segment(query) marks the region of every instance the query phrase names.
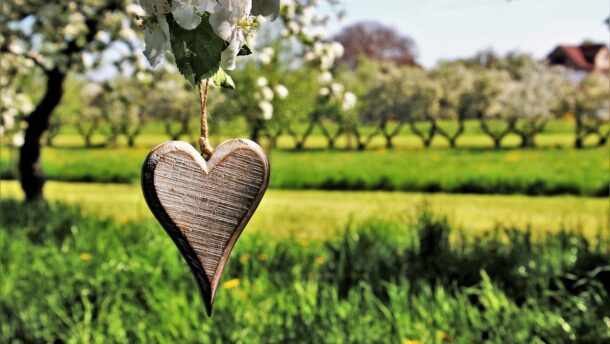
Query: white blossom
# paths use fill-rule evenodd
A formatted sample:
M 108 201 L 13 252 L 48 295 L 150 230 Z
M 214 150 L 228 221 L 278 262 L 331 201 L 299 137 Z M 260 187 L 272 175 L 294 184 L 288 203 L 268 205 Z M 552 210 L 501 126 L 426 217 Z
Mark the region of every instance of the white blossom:
M 342 108 L 345 111 L 351 110 L 355 107 L 357 100 L 357 98 L 355 94 L 351 92 L 347 92 L 344 94 Z
M 285 86 L 280 84 L 281 85 L 277 85 L 275 88 L 276 93 L 279 99 L 284 99 L 289 95 L 289 91 L 288 90 Z
M 273 106 L 270 102 L 266 101 L 262 101 L 258 103 L 258 105 L 262 112 L 262 118 L 265 120 L 269 120 L 272 118 L 273 114 Z
M 229 70 L 235 69 L 236 58 L 239 51 L 244 43 L 246 38 L 245 34 L 249 33 L 250 29 L 253 24 L 253 19 L 250 15 L 252 4 L 251 0 L 217 0 L 219 5 L 215 13 L 211 14 L 209 21 L 215 33 L 229 44 L 221 54 L 221 65 L 224 69 Z
M 269 101 L 273 100 L 274 96 L 272 89 L 266 86 L 264 87 L 262 87 L 260 91 L 262 96 L 263 100 L 268 101 Z
M 328 71 L 325 71 L 319 76 L 318 81 L 322 84 L 327 84 L 331 82 L 332 82 L 333 78 L 332 74 Z
M 172 0 L 172 13 L 177 23 L 185 29 L 190 30 L 195 29 L 200 24 L 202 19 L 200 15 L 206 13 L 213 13 L 218 9 L 219 5 L 213 0 Z
M 13 146 L 17 147 L 21 147 L 24 143 L 24 136 L 20 133 L 15 133 L 12 138 L 12 142 Z
M 257 86 L 262 88 L 268 85 L 268 81 L 266 77 L 262 76 L 260 77 L 258 77 L 256 81 Z

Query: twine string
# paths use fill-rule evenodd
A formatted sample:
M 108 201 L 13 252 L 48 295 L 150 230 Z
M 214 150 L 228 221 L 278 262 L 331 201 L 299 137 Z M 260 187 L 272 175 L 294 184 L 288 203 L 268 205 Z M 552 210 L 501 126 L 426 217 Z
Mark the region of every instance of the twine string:
M 201 130 L 200 134 L 199 143 L 200 150 L 205 159 L 209 159 L 213 152 L 213 148 L 209 142 L 208 135 L 207 110 L 207 100 L 209 89 L 209 79 L 206 79 L 204 84 L 204 80 L 200 80 L 198 85 L 201 104 Z

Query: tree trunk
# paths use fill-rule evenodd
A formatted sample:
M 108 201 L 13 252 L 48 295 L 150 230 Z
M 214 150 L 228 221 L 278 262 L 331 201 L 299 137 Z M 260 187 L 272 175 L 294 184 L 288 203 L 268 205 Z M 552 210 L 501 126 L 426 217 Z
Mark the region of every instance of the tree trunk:
M 494 144 L 494 148 L 496 149 L 500 149 L 501 147 L 501 142 L 503 137 L 493 137 Z
M 92 138 L 91 140 L 92 134 L 87 134 L 83 136 L 84 138 L 84 143 L 86 148 L 88 148 L 92 147 Z
M 386 148 L 388 149 L 392 149 L 394 147 L 393 144 L 393 140 L 392 142 L 393 137 L 390 135 L 385 135 L 386 141 Z
M 604 135 L 601 135 L 598 142 L 598 147 L 602 147 L 606 145 L 608 141 L 608 136 Z
M 263 129 L 264 124 L 265 123 L 261 120 L 256 119 L 252 124 L 252 126 L 250 134 L 250 139 L 255 142 L 259 143 L 262 129 Z
M 457 138 L 458 137 L 451 137 L 453 138 L 448 138 L 448 140 L 450 148 L 454 149 L 458 146 L 456 144 Z
M 130 135 L 128 136 L 127 137 L 127 143 L 128 147 L 133 148 L 135 145 L 135 136 Z
M 521 142 L 520 147 L 523 148 L 532 148 L 536 146 L 535 139 L 535 134 L 522 134 L 521 137 Z
M 64 91 L 63 87 L 66 75 L 57 68 L 46 72 L 47 81 L 46 84 L 46 91 L 42 99 L 33 112 L 27 117 L 26 121 L 28 125 L 25 131 L 24 143 L 20 150 L 19 170 L 21 186 L 25 194 L 27 202 L 42 199 L 43 197 L 44 176 L 40 164 L 40 158 L 41 148 L 40 141 L 43 134 L 48 128 L 49 124 L 49 120 L 54 110 L 60 102 Z

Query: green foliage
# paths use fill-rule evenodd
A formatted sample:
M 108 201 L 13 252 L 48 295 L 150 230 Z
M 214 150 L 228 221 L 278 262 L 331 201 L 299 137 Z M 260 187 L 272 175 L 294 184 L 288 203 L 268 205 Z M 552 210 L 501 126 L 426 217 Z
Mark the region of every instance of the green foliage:
M 175 58 L 176 64 L 182 75 L 193 84 L 197 84 L 200 80 L 212 77 L 219 70 L 221 58 L 221 54 L 225 47 L 225 42 L 219 37 L 216 34 L 210 25 L 208 17 L 204 17 L 199 25 L 194 30 L 187 30 L 178 25 L 170 14 L 168 20 L 172 49 Z
M 221 68 L 219 68 L 219 69 L 211 78 L 215 85 L 220 87 L 232 89 L 235 89 L 235 84 L 232 78 Z
M 314 342 L 399 342 L 414 340 L 430 343 L 500 341 L 504 343 L 523 343 L 604 342 L 609 340 L 610 240 L 600 235 L 593 243 L 578 234 L 563 233 L 533 240 L 529 232 L 496 230 L 477 238 L 460 237 L 454 241 L 447 240 L 452 229 L 445 219 L 423 210 L 414 221 L 405 224 L 374 222 L 358 227 L 348 227 L 342 236 L 322 242 L 303 242 L 246 234 L 238 242 L 218 293 L 213 318 L 206 318 L 190 273 L 170 240 L 155 222 L 122 223 L 83 216 L 78 210 L 55 204 L 25 204 L 4 200 L 0 205 L 0 231 L 0 270 L 3 276 L 0 291 L 0 341 L 86 342 L 91 340 L 110 342 L 240 342 L 246 337 L 253 342 L 296 342 L 306 338 Z

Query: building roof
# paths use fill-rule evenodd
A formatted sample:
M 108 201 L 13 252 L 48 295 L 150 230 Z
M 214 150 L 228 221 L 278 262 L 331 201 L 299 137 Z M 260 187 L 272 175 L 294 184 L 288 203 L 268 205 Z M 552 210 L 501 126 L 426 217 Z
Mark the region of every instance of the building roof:
M 596 70 L 595 59 L 600 50 L 607 49 L 606 44 L 585 44 L 581 45 L 560 45 L 556 48 L 548 55 L 548 59 L 551 64 L 560 64 L 577 69 L 589 71 Z M 565 57 L 570 60 L 565 60 Z

